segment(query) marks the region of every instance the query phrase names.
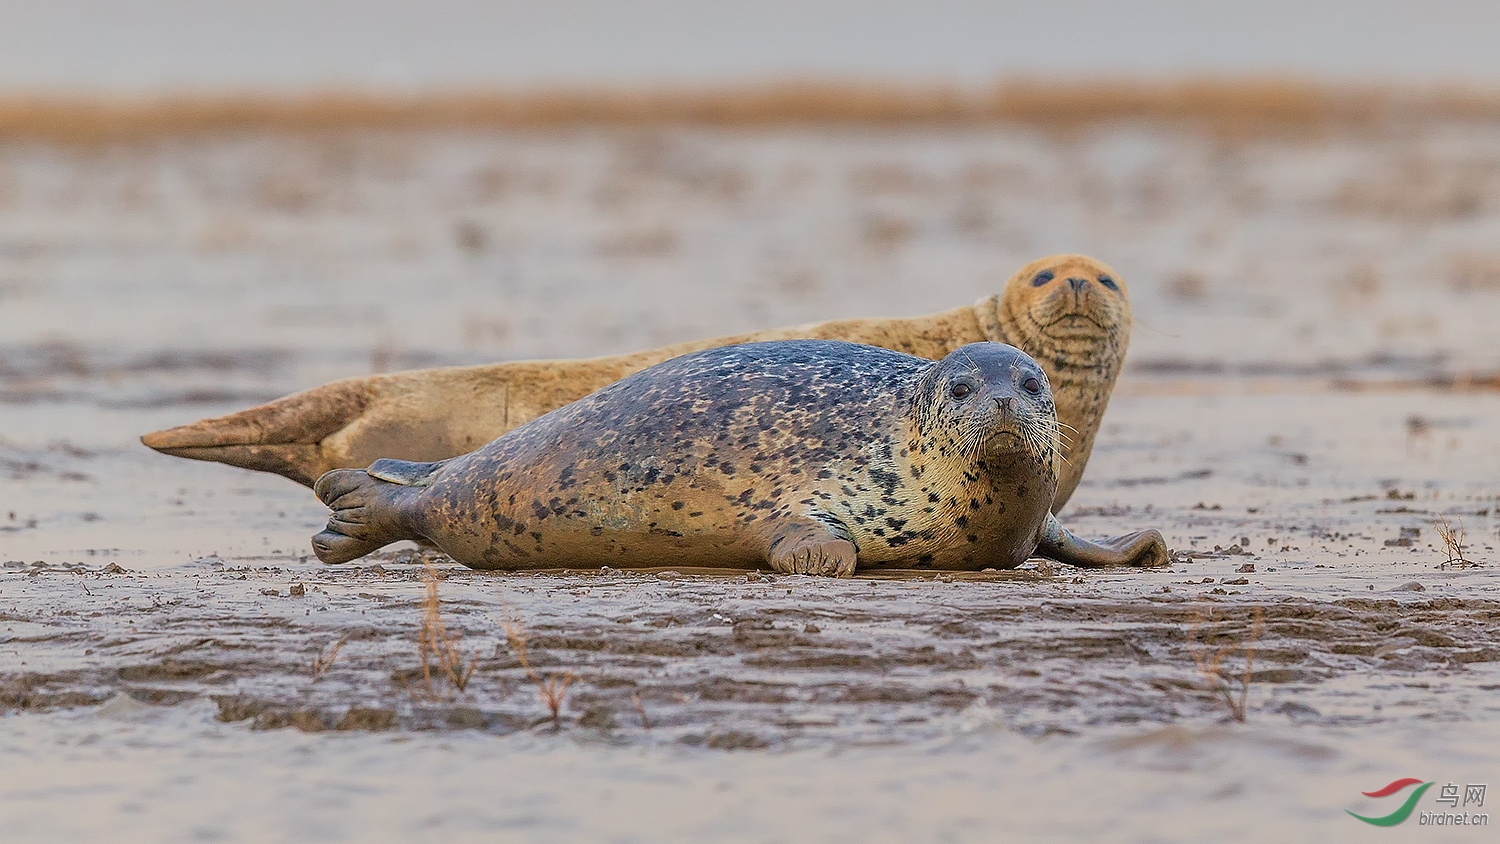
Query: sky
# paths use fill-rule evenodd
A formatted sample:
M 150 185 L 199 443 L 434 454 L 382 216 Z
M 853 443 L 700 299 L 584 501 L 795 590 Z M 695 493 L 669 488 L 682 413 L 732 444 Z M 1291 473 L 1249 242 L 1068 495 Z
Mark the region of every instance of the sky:
M 723 0 L 366 0 L 0 0 L 0 92 L 89 92 L 136 93 L 342 89 L 402 90 L 595 85 L 704 85 L 816 78 L 983 84 L 1005 78 L 1161 77 L 1215 75 L 1297 76 L 1334 81 L 1500 84 L 1500 2 L 1489 0 L 1270 0 L 1232 3 L 1209 0 L 921 0 L 763 0 L 754 3 Z

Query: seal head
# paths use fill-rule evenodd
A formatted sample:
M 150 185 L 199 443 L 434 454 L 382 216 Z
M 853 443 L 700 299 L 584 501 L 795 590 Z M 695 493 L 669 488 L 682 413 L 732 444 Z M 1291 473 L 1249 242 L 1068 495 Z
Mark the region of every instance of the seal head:
M 1080 482 L 1130 341 L 1133 318 L 1127 287 L 1120 275 L 1107 265 L 1087 255 L 1054 255 L 1028 264 L 1011 277 L 1001 295 L 980 301 L 975 312 L 986 332 L 1022 348 L 1038 360 L 1050 375 L 1057 415 L 1062 422 L 1062 463 L 1053 511 L 1060 511 Z
M 978 459 L 1016 454 L 1045 467 L 1055 476 L 1059 452 L 1059 428 L 1048 377 L 1037 362 L 1016 348 L 998 343 L 980 343 L 959 348 L 921 378 L 912 411 L 919 438 L 919 455 L 938 447 L 945 455 Z
M 1056 360 L 1060 355 L 1069 368 L 1097 366 L 1106 362 L 1117 366 L 1129 339 L 1133 319 L 1126 287 L 1119 275 L 1102 262 L 1084 255 L 1063 255 L 1041 259 L 1022 268 L 1008 281 L 1001 318 L 1021 336 L 1037 342 L 1027 350 L 1039 358 Z

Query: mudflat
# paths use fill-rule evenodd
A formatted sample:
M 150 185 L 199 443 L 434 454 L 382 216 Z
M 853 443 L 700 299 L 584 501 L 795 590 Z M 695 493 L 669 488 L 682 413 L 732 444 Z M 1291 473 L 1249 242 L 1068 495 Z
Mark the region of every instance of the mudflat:
M 1258 840 L 1348 834 L 1381 805 L 1359 795 L 1399 778 L 1486 783 L 1500 760 L 1500 583 L 1495 573 L 1500 351 L 1491 340 L 1500 286 L 1500 130 L 1485 118 L 1228 136 L 1142 121 L 1054 131 L 1016 125 L 248 132 L 87 145 L 17 140 L 0 147 L 0 700 L 0 821 L 29 841 L 108 833 L 121 840 L 872 839 L 992 840 L 1003 832 L 1063 840 Z M 918 314 L 975 301 L 1033 257 L 1067 250 L 1097 254 L 1129 280 L 1138 325 L 1085 479 L 1061 519 L 1092 539 L 1156 526 L 1187 559 L 1164 570 L 1087 571 L 1036 562 L 1006 574 L 882 573 L 846 581 L 707 570 L 478 573 L 406 546 L 340 568 L 317 565 L 307 544 L 327 515 L 306 489 L 279 478 L 156 455 L 134 441 L 141 433 L 240 408 L 343 376 L 421 366 L 606 353 L 818 319 Z

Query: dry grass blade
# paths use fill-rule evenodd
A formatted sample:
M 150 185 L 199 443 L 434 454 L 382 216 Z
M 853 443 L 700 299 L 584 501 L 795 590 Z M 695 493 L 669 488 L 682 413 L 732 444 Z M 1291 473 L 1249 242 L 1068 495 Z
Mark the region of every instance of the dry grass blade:
M 1212 692 L 1223 701 L 1231 716 L 1238 722 L 1245 722 L 1255 647 L 1263 629 L 1263 607 L 1256 606 L 1251 631 L 1243 645 L 1233 644 L 1216 647 L 1198 646 L 1197 632 L 1201 624 L 1213 622 L 1213 611 L 1211 607 L 1204 613 L 1197 614 L 1189 627 L 1187 637 L 1190 654 L 1199 672 L 1207 682 Z M 1244 668 L 1239 677 L 1239 690 L 1236 696 L 1232 681 L 1227 676 L 1224 660 L 1237 650 L 1244 650 Z
M 554 726 L 560 726 L 560 711 L 568 689 L 574 681 L 575 677 L 569 670 L 560 675 L 555 673 L 550 676 L 545 683 L 538 682 L 539 691 L 543 700 L 550 712 Z
M 531 681 L 537 688 L 540 696 L 550 713 L 554 728 L 560 727 L 560 714 L 568 690 L 575 678 L 572 672 L 553 673 L 544 681 L 530 665 L 527 649 L 527 639 L 519 617 L 507 607 L 508 618 L 502 623 L 506 633 L 508 645 Z
M 327 649 L 318 653 L 314 658 L 312 664 L 312 670 L 314 681 L 321 679 L 332 666 L 338 656 L 341 649 L 349 638 L 349 634 L 345 634 Z
M 460 693 L 464 692 L 477 664 L 477 658 L 471 658 L 466 667 L 457 640 L 457 636 L 448 632 L 441 618 L 437 571 L 430 561 L 424 560 L 423 576 L 426 585 L 420 643 L 424 683 L 428 692 L 432 692 L 432 664 L 434 660 L 439 673 Z
M 1446 517 L 1440 515 L 1434 522 L 1435 527 L 1445 546 L 1446 560 L 1439 568 L 1455 567 L 1462 568 L 1481 565 L 1464 557 L 1464 548 L 1465 532 L 1461 520 L 1456 524 L 1450 523 Z

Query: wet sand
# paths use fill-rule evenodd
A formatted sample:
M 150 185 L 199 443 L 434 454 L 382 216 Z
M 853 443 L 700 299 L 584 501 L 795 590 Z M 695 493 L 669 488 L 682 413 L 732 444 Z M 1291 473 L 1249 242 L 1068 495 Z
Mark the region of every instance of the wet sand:
M 1358 795 L 1400 777 L 1487 783 L 1500 761 L 1500 583 L 1494 572 L 1500 393 L 1482 387 L 1500 364 L 1491 329 L 1500 294 L 1500 130 L 1488 122 L 1452 121 L 1356 132 L 1231 138 L 1137 123 L 1054 134 L 1020 127 L 382 132 L 215 136 L 83 148 L 17 141 L 0 148 L 0 681 L 7 733 L 0 751 L 0 821 L 28 840 L 71 840 L 107 832 L 120 840 L 992 840 L 1007 833 L 1045 840 L 1278 840 L 1359 834 L 1344 809 L 1376 814 L 1381 804 Z M 824 580 L 731 572 L 476 574 L 436 559 L 442 617 L 475 671 L 465 691 L 422 679 L 423 559 L 401 547 L 341 569 L 311 563 L 307 540 L 327 514 L 306 490 L 282 479 L 151 454 L 135 436 L 349 375 L 418 366 L 619 350 L 828 317 L 922 313 L 977 300 L 1030 258 L 1067 249 L 1101 256 L 1129 280 L 1141 324 L 1087 475 L 1063 519 L 1084 536 L 1158 527 L 1187 560 L 1162 571 L 1086 571 L 1034 563 L 1015 573 Z M 554 724 L 502 627 L 519 618 L 536 672 L 575 678 Z M 1222 657 L 1234 697 L 1248 676 L 1246 723 L 1240 725 L 1197 662 Z M 1467 564 L 1449 565 L 1434 523 L 1440 516 L 1464 527 Z M 1479 830 L 1417 828 L 1392 831 L 1429 840 L 1477 841 Z M 344 642 L 320 678 L 313 663 Z

